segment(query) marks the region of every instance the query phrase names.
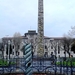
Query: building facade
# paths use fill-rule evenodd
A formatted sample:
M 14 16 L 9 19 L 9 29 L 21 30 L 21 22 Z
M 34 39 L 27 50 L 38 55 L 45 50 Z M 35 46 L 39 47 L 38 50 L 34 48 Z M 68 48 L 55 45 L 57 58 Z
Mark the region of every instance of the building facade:
M 63 37 L 48 37 L 44 36 L 44 46 L 45 44 L 44 49 L 44 56 L 47 57 L 51 57 L 52 54 L 56 56 L 57 57 L 64 57 L 65 55 L 64 51 L 62 47 L 61 41 L 63 40 Z M 21 36 L 22 41 L 20 45 L 20 47 L 18 51 L 18 55 L 19 57 L 23 57 L 24 56 L 23 51 L 24 50 L 21 50 L 24 44 L 29 43 L 31 43 L 33 47 L 33 50 L 34 56 L 37 56 L 37 52 L 38 46 L 37 48 L 38 43 L 36 42 L 38 42 L 37 38 L 37 34 L 35 30 L 29 30 L 28 32 L 23 35 L 25 36 Z M 5 58 L 7 56 L 6 51 L 6 45 L 9 39 L 10 41 L 10 43 L 14 45 L 13 42 L 13 37 L 3 37 L 2 40 L 5 45 L 3 46 L 5 46 L 4 53 Z M 16 57 L 16 52 L 14 47 L 11 54 L 12 57 Z M 70 54 L 74 56 L 72 57 L 75 57 L 75 53 L 74 55 L 73 51 L 70 51 Z M 69 56 L 67 52 L 66 53 L 67 58 Z

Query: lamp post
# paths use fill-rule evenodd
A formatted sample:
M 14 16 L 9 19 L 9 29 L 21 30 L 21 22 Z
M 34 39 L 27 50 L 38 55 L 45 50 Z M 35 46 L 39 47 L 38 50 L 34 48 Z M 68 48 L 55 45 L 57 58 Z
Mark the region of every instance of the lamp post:
M 10 54 L 10 40 L 8 40 L 8 62 L 9 64 Z
M 8 35 L 5 36 L 7 37 L 3 38 L 7 41 L 2 41 L 3 43 L 3 49 L 4 49 L 2 53 L 3 53 L 3 59 L 4 57 L 7 61 L 8 59 L 8 36 L 7 38 Z
M 3 45 L 1 39 L 0 40 L 0 59 L 4 58 L 3 57 Z
M 57 57 L 56 59 L 57 53 L 57 48 L 58 44 L 55 40 L 54 42 L 54 39 L 50 39 L 50 41 L 52 45 L 54 48 L 54 52 L 55 56 L 53 57 L 53 61 L 55 65 L 55 75 L 56 75 L 57 67 L 56 69 L 56 65 Z M 54 61 L 54 59 L 55 59 L 55 60 Z

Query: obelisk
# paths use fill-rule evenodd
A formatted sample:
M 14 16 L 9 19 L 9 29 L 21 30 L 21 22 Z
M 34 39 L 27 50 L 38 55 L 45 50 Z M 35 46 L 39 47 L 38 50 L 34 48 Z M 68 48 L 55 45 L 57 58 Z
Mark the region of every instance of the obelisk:
M 43 5 L 43 0 L 38 0 L 38 45 L 37 56 L 39 57 L 43 57 L 44 55 L 44 18 Z

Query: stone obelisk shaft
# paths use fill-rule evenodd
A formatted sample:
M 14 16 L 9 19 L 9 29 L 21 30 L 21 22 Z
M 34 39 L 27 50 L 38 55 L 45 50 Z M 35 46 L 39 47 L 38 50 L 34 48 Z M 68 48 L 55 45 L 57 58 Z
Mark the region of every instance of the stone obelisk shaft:
M 38 45 L 37 56 L 39 57 L 43 57 L 44 55 L 44 19 L 43 15 L 44 17 L 43 6 L 43 0 L 38 0 Z

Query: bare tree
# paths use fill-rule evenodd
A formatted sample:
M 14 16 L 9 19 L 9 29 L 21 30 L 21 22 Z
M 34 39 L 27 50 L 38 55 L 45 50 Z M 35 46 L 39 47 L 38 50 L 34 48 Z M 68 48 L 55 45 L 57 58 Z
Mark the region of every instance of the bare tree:
M 71 50 L 75 53 L 74 49 L 75 51 L 75 26 L 71 26 L 71 28 L 68 33 L 70 33 L 68 34 L 72 37 L 73 41 L 71 45 Z
M 18 52 L 20 48 L 21 40 L 22 42 L 21 35 L 19 32 L 17 32 L 14 34 L 13 41 L 15 48 L 16 56 L 19 56 L 19 52 Z M 20 65 L 19 64 L 19 59 L 16 59 L 16 66 Z M 18 68 L 16 68 L 16 71 L 18 71 Z
M 16 32 L 13 37 L 13 42 L 15 47 L 16 57 L 18 54 L 18 50 L 20 49 L 20 45 L 22 40 L 21 38 L 21 34 L 18 32 Z
M 75 37 L 75 26 L 73 26 L 72 25 L 71 30 L 70 29 L 68 33 L 71 37 Z
M 66 51 L 68 54 L 70 58 L 70 56 L 71 44 L 72 44 L 73 40 L 71 37 L 65 34 L 61 42 L 62 44 L 62 49 L 64 50 L 65 58 L 66 56 Z
M 75 54 L 75 38 L 74 41 L 71 47 L 71 52 L 72 50 Z
M 57 50 L 58 44 L 57 46 L 58 42 L 55 40 L 54 39 L 51 43 L 51 44 L 54 49 L 55 59 L 57 55 Z

